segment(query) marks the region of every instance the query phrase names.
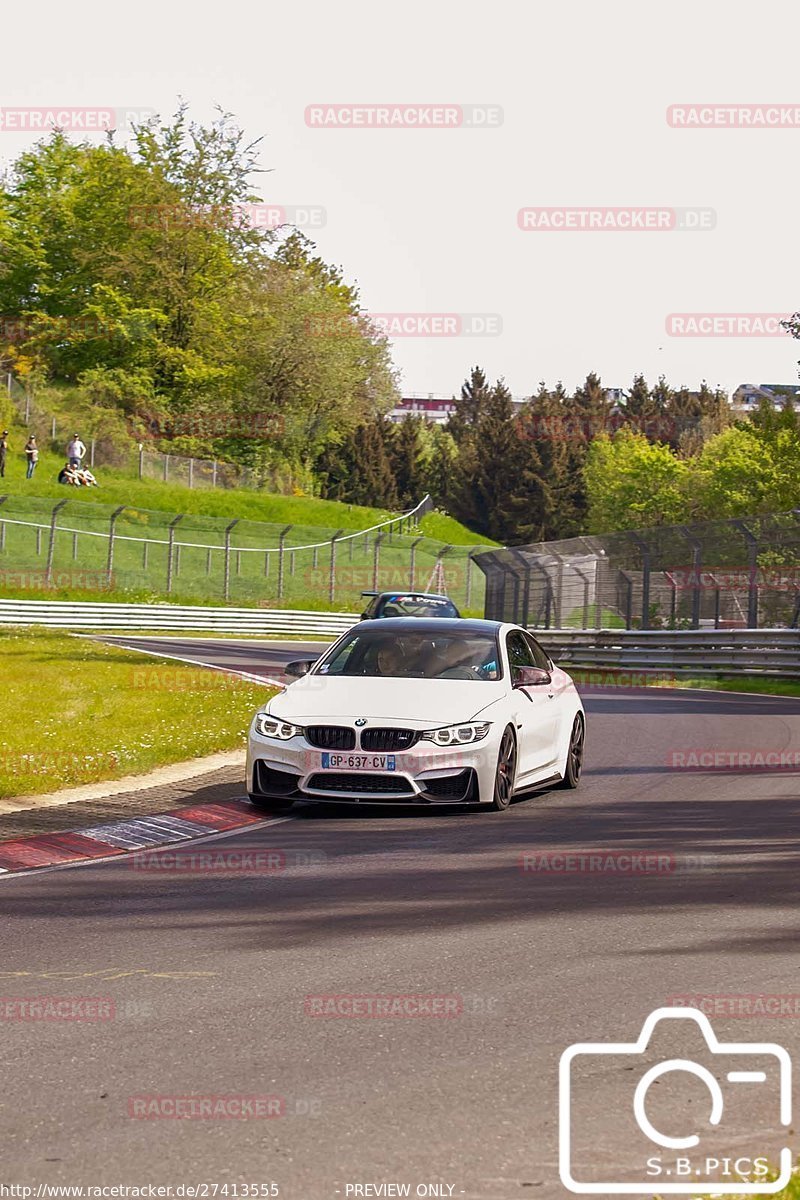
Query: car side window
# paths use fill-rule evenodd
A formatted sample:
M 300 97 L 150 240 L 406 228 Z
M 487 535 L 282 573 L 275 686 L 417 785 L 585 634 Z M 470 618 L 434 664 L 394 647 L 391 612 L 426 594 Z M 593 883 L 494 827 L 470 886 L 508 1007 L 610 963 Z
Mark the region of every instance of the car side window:
M 526 640 L 532 651 L 536 666 L 548 671 L 552 670 L 552 662 L 543 647 L 530 634 L 526 634 Z
M 365 619 L 370 619 L 374 617 L 376 613 L 378 605 L 378 597 L 373 597 L 365 608 Z
M 510 632 L 507 636 L 507 649 L 512 674 L 515 667 L 534 667 L 538 665 L 534 657 L 532 649 L 522 633 L 516 632 Z

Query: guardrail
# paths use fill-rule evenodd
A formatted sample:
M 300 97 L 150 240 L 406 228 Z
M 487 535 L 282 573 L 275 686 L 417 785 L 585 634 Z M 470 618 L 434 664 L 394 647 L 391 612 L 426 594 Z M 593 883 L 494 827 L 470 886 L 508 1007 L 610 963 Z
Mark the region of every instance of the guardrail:
M 568 669 L 578 667 L 645 673 L 738 675 L 755 674 L 800 678 L 800 629 L 681 630 L 654 631 L 549 629 L 532 631 L 551 655 Z M 129 604 L 0 599 L 0 625 L 39 625 L 56 628 L 77 629 L 207 632 L 337 637 L 360 619 L 353 613 L 222 607 Z
M 800 678 L 800 630 L 781 628 L 777 629 L 695 630 L 531 630 L 551 655 L 568 670 L 573 666 L 641 672 L 661 672 L 677 675 L 707 674 L 724 675 L 754 674 Z
M 0 600 L 0 625 L 40 625 L 53 628 L 78 629 L 165 631 L 209 631 L 248 634 L 316 635 L 337 637 L 359 620 L 358 614 L 346 613 L 223 607 L 151 605 L 81 602 Z

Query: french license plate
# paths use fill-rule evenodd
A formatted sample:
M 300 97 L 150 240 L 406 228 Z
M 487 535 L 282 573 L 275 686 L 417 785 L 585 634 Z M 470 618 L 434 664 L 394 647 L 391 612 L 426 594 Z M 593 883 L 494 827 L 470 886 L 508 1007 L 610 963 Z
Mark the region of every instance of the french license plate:
M 396 759 L 394 755 L 377 754 L 352 754 L 322 753 L 322 769 L 354 771 L 396 771 Z

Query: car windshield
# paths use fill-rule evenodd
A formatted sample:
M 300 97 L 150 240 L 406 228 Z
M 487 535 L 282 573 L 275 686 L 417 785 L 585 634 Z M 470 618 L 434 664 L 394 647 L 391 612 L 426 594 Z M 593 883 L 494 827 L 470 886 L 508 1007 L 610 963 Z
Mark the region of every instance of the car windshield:
M 385 628 L 355 631 L 319 661 L 315 673 L 331 676 L 348 676 L 492 681 L 501 678 L 502 670 L 497 641 L 493 634 L 462 631 L 449 631 L 445 634 L 403 632 L 399 634 Z
M 459 614 L 453 603 L 445 597 L 435 597 L 418 594 L 399 594 L 386 597 L 381 614 L 385 617 L 400 616 L 457 618 Z

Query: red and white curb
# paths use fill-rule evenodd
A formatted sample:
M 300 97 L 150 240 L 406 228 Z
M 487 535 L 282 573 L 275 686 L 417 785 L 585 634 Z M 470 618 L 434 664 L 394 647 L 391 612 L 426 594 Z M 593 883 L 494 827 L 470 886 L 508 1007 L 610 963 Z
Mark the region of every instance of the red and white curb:
M 255 810 L 247 801 L 225 801 L 181 808 L 161 814 L 133 818 L 95 826 L 80 830 L 36 835 L 0 843 L 0 876 L 9 874 L 100 859 L 106 859 L 151 848 L 172 845 L 269 821 L 272 814 Z

